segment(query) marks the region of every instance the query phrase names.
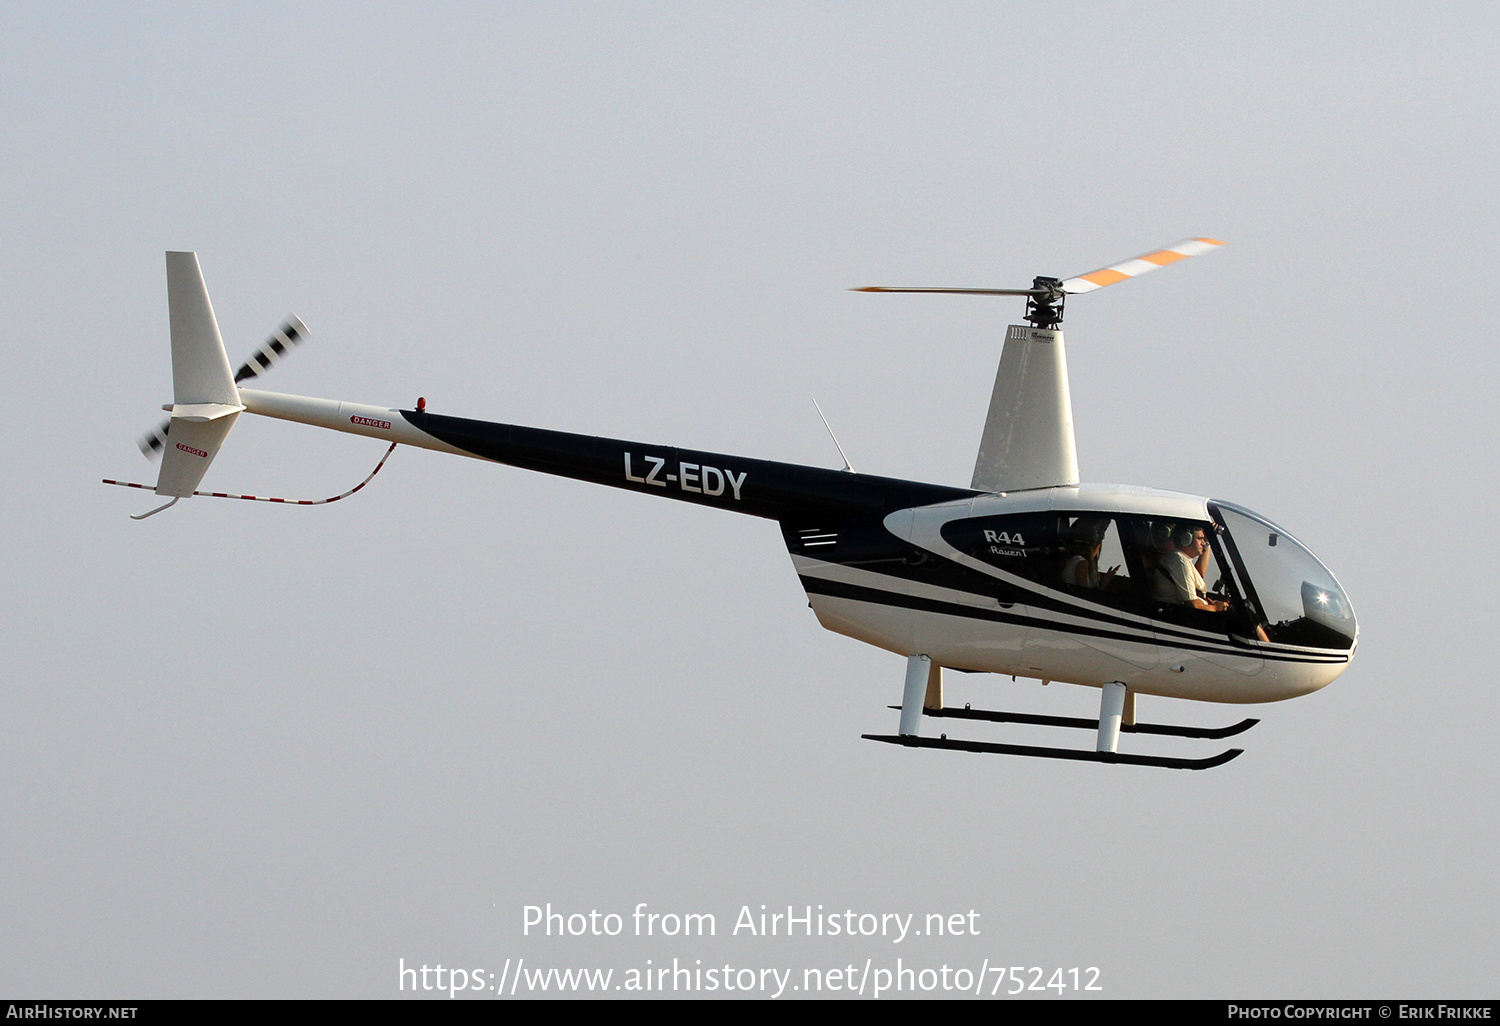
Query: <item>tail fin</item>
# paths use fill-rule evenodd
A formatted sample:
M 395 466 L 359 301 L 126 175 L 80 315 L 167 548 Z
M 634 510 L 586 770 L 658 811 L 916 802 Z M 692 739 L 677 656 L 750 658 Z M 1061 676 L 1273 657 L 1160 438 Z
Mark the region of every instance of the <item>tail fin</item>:
M 174 388 L 171 425 L 155 492 L 160 495 L 188 496 L 196 489 L 239 414 L 243 409 L 195 252 L 167 252 L 166 258 Z

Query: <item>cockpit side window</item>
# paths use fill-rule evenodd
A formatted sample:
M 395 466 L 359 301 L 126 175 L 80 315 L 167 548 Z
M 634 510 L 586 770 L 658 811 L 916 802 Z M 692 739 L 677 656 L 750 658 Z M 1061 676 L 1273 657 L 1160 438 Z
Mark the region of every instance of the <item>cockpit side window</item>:
M 1040 582 L 1045 579 L 1049 568 L 1055 565 L 1058 541 L 1057 517 L 1049 512 L 992 517 L 983 517 L 949 522 L 942 529 L 943 538 L 957 549 L 985 563 L 1024 578 Z
M 1050 511 L 950 521 L 942 529 L 943 538 L 957 549 L 982 562 L 1052 592 L 1173 623 L 1254 642 L 1300 638 L 1310 632 L 1305 627 L 1297 634 L 1263 614 L 1254 587 L 1231 555 L 1233 540 L 1223 526 L 1211 521 L 1087 512 Z M 1319 595 L 1331 593 L 1321 578 L 1316 581 Z M 1323 606 L 1333 606 L 1335 599 L 1322 599 Z M 1230 524 L 1236 538 L 1242 531 Z M 1261 577 L 1251 569 L 1256 584 Z
M 1069 590 L 1127 594 L 1131 591 L 1131 571 L 1125 559 L 1115 518 L 1090 514 L 1081 516 L 1062 516 L 1059 522 L 1059 583 Z
M 943 527 L 943 537 L 956 548 L 988 564 L 1052 590 L 1092 601 L 1134 610 L 1147 600 L 1140 594 L 1140 562 L 1128 554 L 1119 519 L 1108 514 L 1060 512 L 1049 512 L 953 521 Z

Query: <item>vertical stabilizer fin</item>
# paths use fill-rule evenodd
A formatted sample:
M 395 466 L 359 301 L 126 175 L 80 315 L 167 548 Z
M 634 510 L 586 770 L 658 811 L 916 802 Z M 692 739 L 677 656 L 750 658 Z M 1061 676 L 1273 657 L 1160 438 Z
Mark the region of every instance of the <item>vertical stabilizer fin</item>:
M 240 406 L 237 391 L 196 254 L 189 252 L 167 252 L 166 258 L 174 391 L 174 403 L 178 405 L 210 404 Z
M 181 497 L 193 494 L 239 414 L 243 409 L 195 252 L 168 252 L 166 256 L 174 396 L 170 431 L 165 439 L 163 460 L 155 493 Z
M 1078 484 L 1079 475 L 1063 332 L 1012 324 L 1007 331 L 971 485 L 974 489 L 995 492 Z

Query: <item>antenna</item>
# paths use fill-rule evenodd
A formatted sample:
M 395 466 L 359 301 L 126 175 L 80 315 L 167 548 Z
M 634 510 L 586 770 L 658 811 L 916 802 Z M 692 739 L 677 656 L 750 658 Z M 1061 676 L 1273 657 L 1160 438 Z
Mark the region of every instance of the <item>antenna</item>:
M 854 469 L 827 420 L 815 398 L 812 400 L 817 411 L 839 452 L 844 463 L 844 472 L 851 473 L 857 473 Z

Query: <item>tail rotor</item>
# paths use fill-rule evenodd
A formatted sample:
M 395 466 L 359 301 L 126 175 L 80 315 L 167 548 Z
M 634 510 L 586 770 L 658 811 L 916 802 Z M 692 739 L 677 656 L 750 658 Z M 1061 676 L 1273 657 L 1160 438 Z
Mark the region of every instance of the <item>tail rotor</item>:
M 303 322 L 294 314 L 289 316 L 238 370 L 233 379 L 236 385 L 257 378 L 283 359 L 294 349 L 306 340 L 308 330 Z M 169 417 L 137 440 L 138 446 L 145 457 L 152 460 L 159 458 L 166 447 L 172 422 Z

